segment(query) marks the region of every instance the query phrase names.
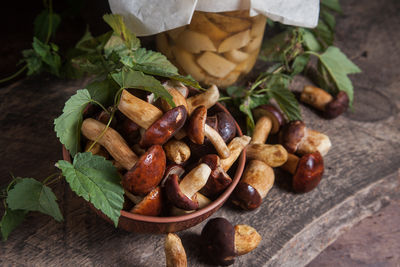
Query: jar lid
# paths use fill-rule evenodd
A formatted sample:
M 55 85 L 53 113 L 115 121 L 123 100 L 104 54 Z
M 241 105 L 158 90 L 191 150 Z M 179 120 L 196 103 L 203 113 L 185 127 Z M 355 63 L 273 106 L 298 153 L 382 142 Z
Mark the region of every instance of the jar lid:
M 217 12 L 240 10 L 250 10 L 250 16 L 261 14 L 273 20 L 285 24 L 311 28 L 316 26 L 318 22 L 319 10 L 319 0 L 217 0 L 162 0 L 109 0 L 111 11 L 116 14 L 120 14 L 124 17 L 124 21 L 129 29 L 138 36 L 145 36 L 155 34 L 189 24 L 194 11 Z

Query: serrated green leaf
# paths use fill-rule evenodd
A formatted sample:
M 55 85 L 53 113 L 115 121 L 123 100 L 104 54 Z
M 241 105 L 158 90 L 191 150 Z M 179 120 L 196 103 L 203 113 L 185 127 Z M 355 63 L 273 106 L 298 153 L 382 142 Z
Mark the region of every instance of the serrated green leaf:
M 321 5 L 326 7 L 330 9 L 339 13 L 341 13 L 342 12 L 341 7 L 339 1 L 340 0 L 321 0 Z
M 115 73 L 111 75 L 114 80 L 119 84 L 121 88 L 135 88 L 143 90 L 150 92 L 154 94 L 156 98 L 161 97 L 167 101 L 172 107 L 175 107 L 172 97 L 166 89 L 162 85 L 157 79 L 152 76 L 144 74 L 142 72 L 124 68 L 121 72 Z
M 309 55 L 305 54 L 304 54 L 295 58 L 292 65 L 292 71 L 291 76 L 293 77 L 298 74 L 302 72 L 307 64 L 308 64 L 309 60 Z
M 7 240 L 10 233 L 22 223 L 25 218 L 27 211 L 19 210 L 12 210 L 8 208 L 6 208 L 5 212 L 0 222 L 0 227 L 2 236 L 2 240 L 5 241 Z
M 107 78 L 101 81 L 94 81 L 87 85 L 86 88 L 89 92 L 91 99 L 92 99 L 99 102 L 105 106 L 109 106 L 113 103 L 114 97 L 118 90 L 120 89 L 117 83 L 113 80 Z
M 25 61 L 28 69 L 27 74 L 29 76 L 40 73 L 42 70 L 42 65 L 43 63 L 40 56 L 36 54 L 34 50 L 32 49 L 27 49 L 22 51 L 23 57 L 24 57 L 23 61 Z
M 118 59 L 129 55 L 132 54 L 132 50 L 128 48 L 125 42 L 120 36 L 115 33 L 113 33 L 107 42 L 104 47 L 104 53 L 106 57 L 110 57 L 113 53 L 117 54 L 119 57 Z
M 339 48 L 331 46 L 321 55 L 319 57 L 320 61 L 323 66 L 327 71 L 339 90 L 346 92 L 349 98 L 350 106 L 353 101 L 353 86 L 351 81 L 347 75 L 350 74 L 360 73 L 362 71 L 354 63 L 347 58 L 347 57 Z
M 54 13 L 50 14 L 48 10 L 46 10 L 48 9 L 44 10 L 35 18 L 34 23 L 34 36 L 35 36 L 42 41 L 45 41 L 47 37 L 49 31 L 51 31 L 51 34 L 53 37 L 61 21 L 61 17 L 58 14 Z M 51 29 L 50 27 L 51 24 Z
M 103 34 L 97 37 L 93 37 L 91 33 L 88 28 L 87 28 L 84 34 L 80 40 L 79 40 L 75 46 L 76 49 L 83 51 L 90 54 L 90 53 L 94 53 L 99 54 L 111 37 L 113 33 L 111 31 Z
M 170 73 L 175 75 L 179 74 L 177 68 L 171 63 L 167 59 L 164 55 L 158 52 L 147 50 L 144 48 L 139 48 L 130 55 L 131 56 L 126 56 L 120 59 L 125 65 L 132 68 L 136 65 L 140 65 L 145 69 L 149 68 L 149 71 L 153 70 L 159 72 L 163 72 Z
M 63 217 L 58 206 L 56 197 L 50 188 L 44 185 L 40 182 L 32 178 L 23 178 L 20 182 L 15 185 L 13 189 L 8 192 L 7 203 L 8 207 L 13 210 L 38 211 L 51 216 L 58 221 L 62 221 Z
M 91 101 L 91 97 L 87 89 L 83 89 L 81 90 L 77 90 L 76 94 L 72 96 L 65 104 L 63 111 L 63 114 L 56 118 L 54 122 L 55 126 L 55 131 L 60 141 L 68 150 L 73 157 L 80 149 L 80 131 L 82 120 L 82 112 Z
M 320 17 L 333 32 L 335 31 L 336 21 L 334 15 L 327 11 L 328 10 L 322 9 L 320 12 Z
M 319 19 L 319 21 L 317 27 L 311 31 L 315 34 L 315 35 L 325 46 L 329 46 L 333 44 L 334 38 L 334 33 L 329 27 L 323 20 Z
M 120 177 L 115 167 L 103 157 L 95 155 L 89 152 L 75 154 L 73 164 L 66 161 L 60 160 L 58 165 L 70 186 L 75 193 L 91 203 L 98 209 L 111 219 L 117 227 L 124 200 L 124 191 L 120 183 Z
M 51 45 L 41 42 L 38 38 L 34 37 L 34 40 L 32 44 L 33 49 L 36 54 L 40 56 L 41 60 L 47 65 L 48 69 L 49 72 L 57 76 L 61 75 L 60 74 L 61 63 L 61 59 L 59 55 L 52 49 Z
M 103 16 L 104 21 L 113 29 L 115 33 L 121 37 L 124 41 L 126 45 L 129 49 L 134 50 L 140 47 L 140 42 L 138 38 L 128 29 L 123 21 L 123 17 L 121 15 L 115 14 L 107 14 Z
M 255 124 L 251 109 L 250 110 L 251 100 L 250 96 L 249 96 L 244 99 L 238 109 L 246 115 L 246 118 L 247 130 L 249 134 L 252 133 L 253 130 L 255 126 Z
M 304 29 L 303 32 L 303 42 L 307 50 L 317 52 L 321 51 L 321 46 L 314 34 L 310 31 L 306 29 Z

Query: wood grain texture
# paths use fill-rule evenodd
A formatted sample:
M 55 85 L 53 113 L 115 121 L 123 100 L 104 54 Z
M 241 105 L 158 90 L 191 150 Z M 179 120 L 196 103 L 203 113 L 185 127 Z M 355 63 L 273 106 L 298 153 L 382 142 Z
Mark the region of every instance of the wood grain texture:
M 386 204 L 391 195 L 399 193 L 397 173 L 400 163 L 400 70 L 398 66 L 400 62 L 400 16 L 400 4 L 397 0 L 365 1 L 348 0 L 343 2 L 344 15 L 338 18 L 337 35 L 337 45 L 361 67 L 363 73 L 351 77 L 355 86 L 355 98 L 354 111 L 332 121 L 326 121 L 305 107 L 301 108 L 307 125 L 330 136 L 333 146 L 325 159 L 326 171 L 318 189 L 306 194 L 294 194 L 290 189 L 290 177 L 276 169 L 276 183 L 265 199 L 260 208 L 252 212 L 244 212 L 228 203 L 211 217 L 225 217 L 235 224 L 248 224 L 257 229 L 263 238 L 258 248 L 250 254 L 242 256 L 236 260 L 235 266 L 282 266 L 305 265 L 336 238 L 342 231 Z M 66 182 L 61 182 L 55 189 L 65 219 L 64 223 L 57 223 L 48 216 L 37 213 L 29 215 L 23 225 L 11 235 L 6 243 L 0 243 L 0 266 L 6 266 L 156 266 L 165 265 L 163 246 L 165 237 L 161 235 L 149 235 L 130 233 L 114 228 L 95 214 L 83 200 L 70 191 Z M 23 80 L 9 87 L 0 89 L 0 159 L 1 187 L 8 183 L 10 170 L 15 176 L 43 178 L 55 171 L 54 164 L 61 156 L 61 147 L 53 131 L 53 119 L 61 113 L 63 102 L 78 89 L 82 88 L 87 81 L 70 81 L 41 78 Z M 186 250 L 189 266 L 206 266 L 199 248 L 199 235 L 205 222 L 193 228 L 178 233 Z M 304 79 L 297 79 L 293 87 L 303 86 Z

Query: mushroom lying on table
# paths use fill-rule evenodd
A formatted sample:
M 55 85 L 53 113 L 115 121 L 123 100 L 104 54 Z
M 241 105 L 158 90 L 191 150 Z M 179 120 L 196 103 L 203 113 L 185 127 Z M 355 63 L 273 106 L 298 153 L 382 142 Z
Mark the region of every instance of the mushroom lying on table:
M 204 251 L 209 260 L 214 264 L 226 266 L 234 263 L 235 257 L 248 253 L 256 248 L 261 241 L 261 237 L 253 227 L 246 225 L 236 225 L 235 227 L 227 220 L 223 218 L 216 218 L 209 220 L 202 230 L 201 235 Z
M 166 266 L 169 267 L 186 267 L 187 265 L 187 259 L 184 247 L 183 246 L 181 240 L 176 234 L 170 233 L 166 236 L 164 247 L 164 249 L 166 257 Z
M 292 182 L 293 188 L 296 192 L 303 193 L 308 192 L 315 188 L 319 183 L 322 177 L 324 170 L 324 166 L 323 159 L 320 153 L 317 150 L 316 152 L 304 155 L 300 158 L 290 153 L 287 162 L 280 167 L 293 175 L 293 180 Z
M 298 120 L 296 121 L 292 121 L 285 125 L 282 130 L 280 134 L 280 142 L 287 150 L 290 153 L 307 154 L 312 152 L 319 151 L 323 157 L 327 154 L 331 146 L 331 142 L 328 136 L 314 130 L 309 129 L 305 126 L 304 122 Z
M 247 159 L 253 159 L 257 160 L 262 161 L 271 167 L 278 167 L 282 165 L 286 162 L 287 158 L 287 152 L 285 148 L 281 145 L 258 144 L 249 144 L 246 149 L 246 153 Z
M 317 109 L 322 111 L 324 116 L 329 119 L 332 119 L 337 117 L 346 111 L 349 105 L 349 100 L 348 96 L 344 91 L 340 91 L 334 98 L 329 93 L 322 89 L 317 87 L 311 86 L 305 86 L 301 94 L 300 99 L 303 102 L 312 106 Z

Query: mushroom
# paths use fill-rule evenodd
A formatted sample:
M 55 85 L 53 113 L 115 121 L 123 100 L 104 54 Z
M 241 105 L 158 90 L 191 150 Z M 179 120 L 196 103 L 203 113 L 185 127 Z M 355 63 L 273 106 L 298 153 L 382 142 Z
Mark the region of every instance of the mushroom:
M 322 111 L 324 116 L 329 119 L 332 119 L 337 117 L 346 111 L 349 105 L 349 100 L 348 96 L 344 91 L 340 91 L 334 98 L 329 93 L 322 89 L 317 87 L 311 86 L 305 86 L 300 96 L 300 100 L 305 103 L 310 105 L 317 109 Z
M 255 249 L 261 241 L 261 237 L 253 227 L 246 225 L 236 225 L 235 227 L 227 220 L 223 218 L 215 218 L 208 221 L 201 233 L 201 237 L 203 244 L 204 251 L 206 255 L 214 264 L 226 266 L 234 263 L 235 256 L 243 255 Z
M 281 145 L 258 144 L 249 144 L 246 149 L 246 153 L 247 159 L 253 159 L 262 161 L 271 167 L 277 167 L 282 165 L 286 162 L 287 158 L 287 152 L 283 146 Z
M 250 143 L 251 139 L 249 136 L 244 135 L 240 137 L 235 137 L 228 145 L 228 147 L 230 151 L 230 155 L 229 157 L 225 159 L 221 159 L 221 164 L 222 168 L 226 171 L 228 171 L 233 164 L 239 157 L 244 148 Z
M 287 162 L 280 167 L 293 175 L 293 179 L 292 184 L 295 191 L 299 193 L 305 193 L 310 191 L 316 187 L 319 183 L 322 177 L 324 171 L 324 167 L 323 158 L 321 154 L 317 151 L 312 153 L 304 155 L 300 158 L 293 154 L 289 154 Z
M 182 82 L 175 80 L 167 80 L 167 81 L 163 83 L 164 89 L 165 87 L 168 91 L 171 88 L 173 88 L 179 92 L 180 92 L 182 96 L 186 99 L 187 98 L 189 94 L 189 90 Z
M 177 140 L 173 139 L 168 141 L 168 142 L 163 145 L 166 155 L 167 158 L 177 164 L 181 164 L 185 162 L 190 158 L 191 152 L 191 151 L 188 145 L 184 142 Z
M 168 111 L 161 117 L 152 124 L 145 132 L 140 141 L 140 145 L 143 147 L 154 145 L 162 145 L 168 141 L 174 134 L 182 128 L 186 120 L 187 116 L 187 112 L 185 107 L 182 105 L 174 108 Z
M 210 199 L 198 192 L 195 195 L 195 197 L 198 203 L 198 209 L 201 209 L 207 206 L 212 202 Z M 171 210 L 171 215 L 175 216 L 179 216 L 191 213 L 195 211 L 196 210 L 186 210 L 180 209 L 174 206 L 173 206 Z
M 217 155 L 213 154 L 209 154 L 201 158 L 200 163 L 204 163 L 208 165 L 211 169 L 211 173 L 208 179 L 206 184 L 201 191 L 203 193 L 207 196 L 212 197 L 219 194 L 221 192 L 231 184 L 233 180 L 229 176 L 224 170 L 221 166 L 220 159 Z
M 169 233 L 166 237 L 164 247 L 164 249 L 166 257 L 166 266 L 169 267 L 186 267 L 187 265 L 187 259 L 185 251 L 180 238 L 175 234 L 171 233 Z
M 192 96 L 188 98 L 187 99 L 188 109 L 189 107 L 188 113 L 191 114 L 197 107 L 202 105 L 206 107 L 206 109 L 207 109 L 215 105 L 218 100 L 220 95 L 219 92 L 218 87 L 215 85 L 211 85 L 205 92 Z
M 280 111 L 275 107 L 271 105 L 261 105 L 254 110 L 253 113 L 256 120 L 257 121 L 253 132 L 251 144 L 264 144 L 266 141 L 270 132 L 275 135 L 279 130 L 281 126 L 284 122 L 284 118 Z
M 218 132 L 221 136 L 225 143 L 227 143 L 231 141 L 236 135 L 236 125 L 234 120 L 232 116 L 229 114 L 225 112 L 219 112 L 216 114 L 217 122 L 217 127 L 216 127 Z
M 165 170 L 164 176 L 160 184 L 161 187 L 165 187 L 165 183 L 168 177 L 173 174 L 176 174 L 178 177 L 179 179 L 185 172 L 185 170 L 181 165 L 173 163 L 173 164 L 168 165 Z
M 327 154 L 331 146 L 330 140 L 328 136 L 317 131 L 306 128 L 304 122 L 296 120 L 298 121 L 292 121 L 285 125 L 282 130 L 280 134 L 280 142 L 287 150 L 290 153 L 306 154 L 316 152 L 314 151 L 319 151 L 321 154 L 323 156 Z
M 159 186 L 155 188 L 149 193 L 138 203 L 129 211 L 132 213 L 150 216 L 157 216 L 161 213 L 162 207 L 162 192 L 160 187 Z M 132 198 L 128 197 L 129 198 L 132 200 Z
M 119 101 L 118 109 L 126 116 L 141 127 L 147 129 L 156 121 L 163 115 L 162 111 L 153 105 L 146 102 L 137 97 L 136 97 L 131 94 L 126 90 L 123 90 L 121 96 L 120 103 Z
M 138 142 L 139 132 L 140 127 L 134 122 L 125 116 L 121 113 L 120 114 L 122 115 L 118 116 L 123 118 L 118 120 L 119 123 L 122 119 L 122 123 L 118 124 L 116 129 L 127 142 L 130 146 Z
M 138 159 L 137 155 L 131 150 L 125 140 L 120 136 L 118 132 L 113 129 L 109 127 L 105 131 L 106 125 L 92 118 L 88 118 L 83 121 L 81 128 L 81 133 L 88 139 L 92 141 L 96 141 L 106 149 L 115 160 L 121 164 L 124 168 L 128 170 L 132 168 L 136 163 Z
M 97 155 L 102 156 L 107 159 L 109 158 L 109 154 L 108 153 L 100 144 L 96 143 L 93 146 L 94 141 L 88 141 L 86 144 L 85 148 L 85 152 L 90 152 L 94 155 Z M 91 147 L 93 148 L 90 148 Z
M 237 205 L 246 210 L 253 210 L 257 208 L 261 205 L 262 200 L 267 194 L 272 187 L 274 183 L 275 176 L 272 168 L 263 162 L 258 160 L 251 160 L 247 166 L 239 183 L 236 187 L 233 196 L 232 202 Z
M 229 157 L 230 153 L 229 149 L 220 135 L 217 131 L 205 123 L 207 115 L 207 110 L 205 106 L 198 106 L 193 112 L 190 117 L 189 122 L 187 129 L 187 134 L 189 138 L 193 143 L 198 144 L 204 144 L 204 137 L 207 137 L 213 145 L 221 158 L 225 158 Z
M 174 103 L 177 106 L 183 105 L 188 111 L 187 101 L 186 103 L 186 97 L 188 93 L 188 91 L 187 87 L 182 84 L 180 85 L 186 88 L 187 92 L 186 96 L 182 94 L 179 90 L 173 87 L 175 85 L 171 81 L 167 81 L 167 82 L 163 84 L 164 88 L 169 92 L 172 97 Z M 173 108 L 165 99 L 160 99 L 161 105 L 161 109 L 165 112 Z
M 178 183 L 178 177 L 175 173 L 166 178 L 165 187 L 167 198 L 177 207 L 186 210 L 194 210 L 198 208 L 198 203 L 194 196 L 206 183 L 211 172 L 211 170 L 209 166 L 203 163 L 204 164 L 200 164 L 192 170 L 184 177 L 180 183 Z
M 136 164 L 123 176 L 122 183 L 123 187 L 132 193 L 138 195 L 143 196 L 147 194 L 157 186 L 160 182 L 162 180 L 166 165 L 166 157 L 164 151 L 160 145 L 153 145 L 142 155 L 140 157 Z

